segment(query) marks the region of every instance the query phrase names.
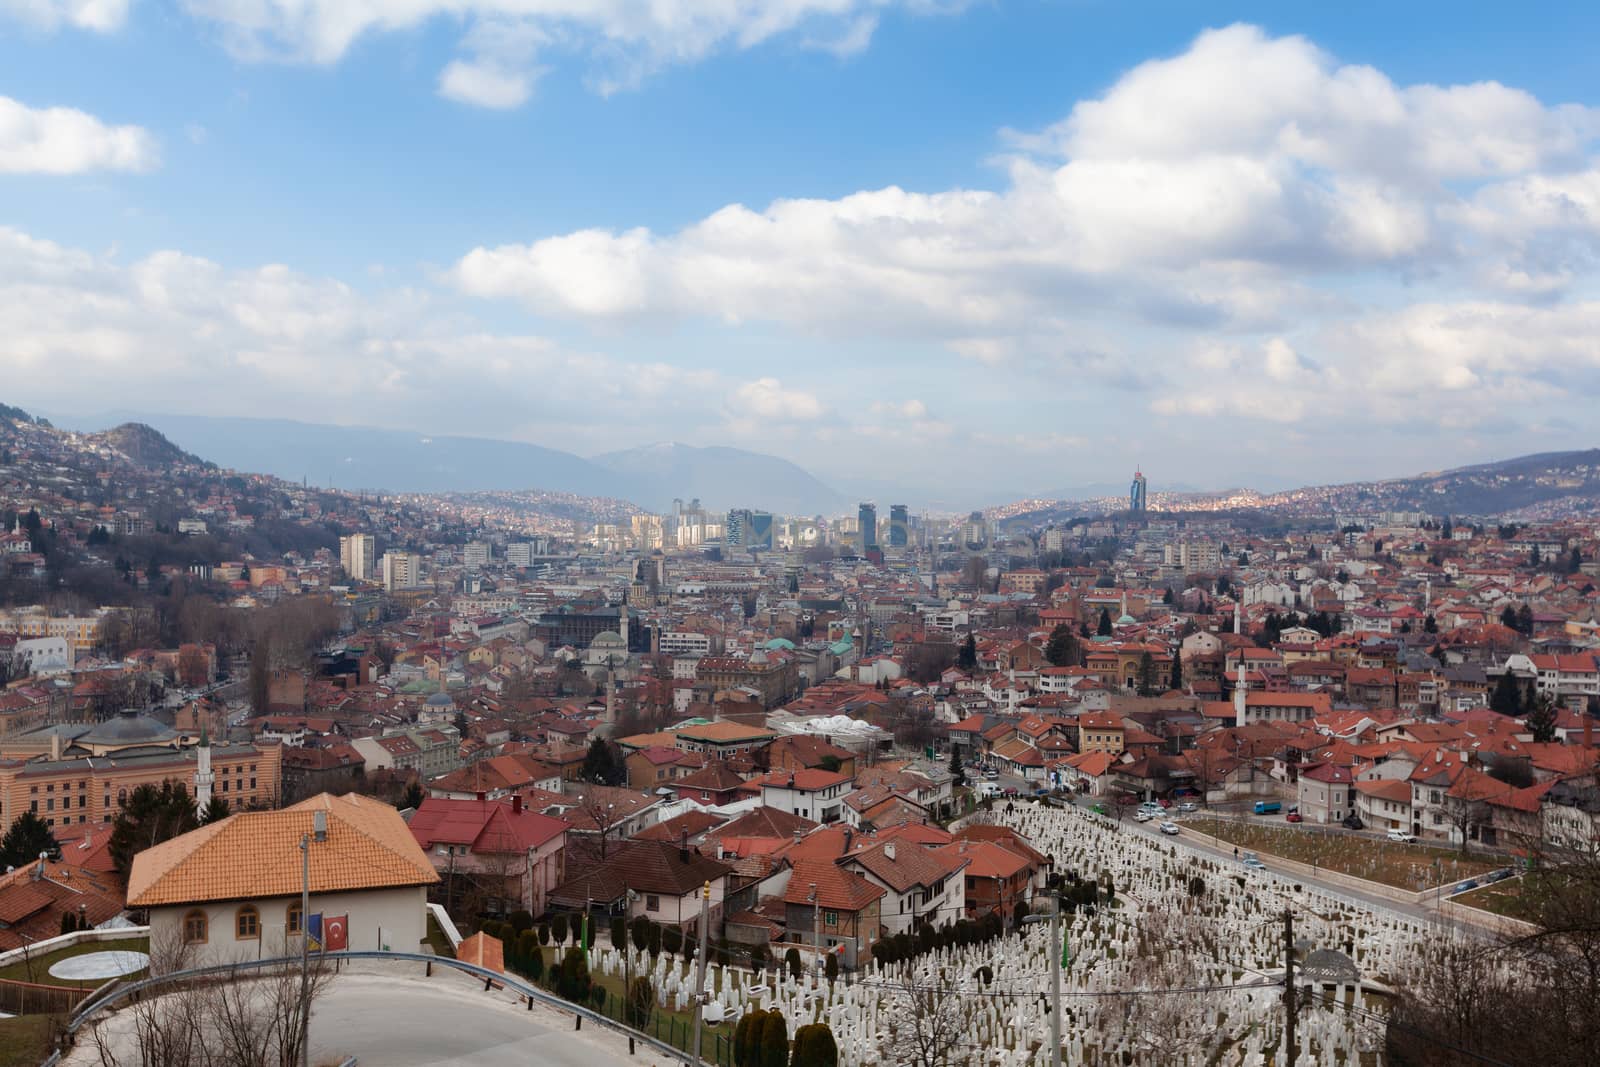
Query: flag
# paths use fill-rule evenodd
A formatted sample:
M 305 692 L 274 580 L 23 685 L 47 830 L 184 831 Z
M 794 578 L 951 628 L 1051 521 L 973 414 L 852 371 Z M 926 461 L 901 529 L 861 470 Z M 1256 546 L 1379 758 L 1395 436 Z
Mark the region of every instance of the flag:
M 586 956 L 590 947 L 590 915 L 586 912 L 581 917 L 580 927 L 581 937 L 581 946 Z
M 331 950 L 348 950 L 348 914 L 334 917 L 329 917 L 326 921 L 326 947 Z
M 315 913 L 308 917 L 306 925 L 308 940 L 308 949 L 320 951 L 323 947 L 324 934 L 323 927 L 323 917 L 321 913 Z
M 1070 955 L 1069 936 L 1064 930 L 1063 934 L 1061 960 L 1061 965 L 1064 969 L 1070 967 Z

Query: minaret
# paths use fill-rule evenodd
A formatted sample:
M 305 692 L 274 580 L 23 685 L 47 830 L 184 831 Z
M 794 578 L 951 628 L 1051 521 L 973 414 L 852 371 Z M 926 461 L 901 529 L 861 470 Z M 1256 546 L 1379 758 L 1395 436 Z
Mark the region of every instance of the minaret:
M 625 653 L 630 650 L 629 641 L 629 608 L 625 600 L 619 611 L 619 629 Z
M 198 811 L 203 815 L 211 800 L 214 775 L 211 769 L 211 751 L 205 723 L 202 719 L 202 728 L 197 754 L 197 768 L 193 779 L 195 800 Z
M 1246 725 L 1246 695 L 1247 691 L 1246 668 L 1242 657 L 1237 669 L 1237 681 L 1234 695 L 1235 723 L 1236 727 L 1242 727 Z
M 1233 631 L 1236 636 L 1242 634 L 1242 619 L 1241 600 L 1236 597 L 1234 607 L 1234 626 Z

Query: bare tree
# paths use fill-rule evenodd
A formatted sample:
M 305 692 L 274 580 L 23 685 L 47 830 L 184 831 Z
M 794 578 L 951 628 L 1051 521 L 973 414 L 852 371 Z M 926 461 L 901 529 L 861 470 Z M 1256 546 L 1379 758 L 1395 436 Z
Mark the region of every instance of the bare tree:
M 884 1062 L 901 1067 L 949 1067 L 969 1062 L 968 1050 L 962 1047 L 971 1030 L 971 999 L 950 995 L 940 989 L 907 986 L 895 988 L 891 998 L 885 1045 L 880 1048 Z

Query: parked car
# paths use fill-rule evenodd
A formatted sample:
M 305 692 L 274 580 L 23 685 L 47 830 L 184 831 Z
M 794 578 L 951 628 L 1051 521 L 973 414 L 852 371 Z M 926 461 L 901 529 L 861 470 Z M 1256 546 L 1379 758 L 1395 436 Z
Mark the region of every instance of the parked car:
M 1002 796 L 1015 797 L 1019 795 L 1019 791 L 1017 787 L 1006 787 L 1002 792 Z
M 1192 813 L 1198 810 L 1196 803 L 1186 801 L 1180 804 L 1178 810 L 1181 813 Z
M 1508 868 L 1503 868 L 1488 873 L 1480 877 L 1481 882 L 1489 884 L 1495 883 L 1506 879 L 1512 877 L 1514 872 Z
M 1342 824 L 1347 828 L 1355 830 L 1363 829 L 1364 824 L 1357 814 L 1351 813 L 1342 820 Z
M 1163 821 L 1159 826 L 1160 832 L 1167 835 L 1171 835 L 1175 836 L 1179 834 L 1179 829 L 1177 825 L 1170 821 Z
M 1242 866 L 1247 870 L 1252 871 L 1265 871 L 1266 867 L 1260 860 L 1252 855 L 1244 858 L 1241 862 Z
M 1291 811 L 1286 816 L 1286 821 L 1290 823 L 1299 823 L 1303 821 L 1302 816 L 1296 811 Z
M 1162 809 L 1170 809 L 1172 805 L 1170 800 L 1166 798 L 1159 798 L 1158 803 Z
M 991 769 L 983 773 L 986 780 L 994 780 L 999 778 L 999 772 Z
M 1134 816 L 1137 822 L 1148 822 L 1155 818 L 1155 815 L 1145 810 L 1139 810 Z
M 1108 815 L 1108 811 L 1106 807 L 1103 803 L 1094 803 L 1091 808 L 1095 813 L 1102 815 Z
M 1402 829 L 1391 829 L 1386 833 L 1387 840 L 1400 843 L 1414 843 L 1416 840 L 1416 836 Z
M 1469 879 L 1454 887 L 1451 893 L 1456 894 L 1464 893 L 1479 887 L 1479 882 Z

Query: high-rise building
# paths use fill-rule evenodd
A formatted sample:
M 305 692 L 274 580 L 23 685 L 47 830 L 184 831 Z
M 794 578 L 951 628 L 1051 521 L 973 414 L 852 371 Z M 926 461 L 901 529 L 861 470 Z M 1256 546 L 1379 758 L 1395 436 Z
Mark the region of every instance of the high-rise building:
M 487 543 L 480 541 L 471 541 L 464 546 L 462 558 L 465 566 L 472 567 L 480 567 L 487 566 L 492 556 L 491 546 Z
M 506 558 L 508 565 L 515 567 L 530 567 L 533 561 L 534 547 L 531 542 L 511 542 L 506 545 Z
M 415 555 L 390 551 L 384 554 L 380 562 L 381 578 L 385 591 L 391 591 L 413 588 L 419 584 L 420 576 L 420 559 Z
M 354 534 L 340 537 L 340 560 L 345 572 L 351 579 L 364 581 L 373 579 L 375 555 L 375 538 L 369 534 Z
M 745 542 L 746 548 L 772 550 L 774 542 L 774 519 L 771 513 L 760 511 L 748 512 Z
M 751 519 L 751 512 L 747 509 L 733 509 L 728 511 L 726 518 L 725 535 L 725 544 L 729 547 L 744 547 L 747 543 L 746 538 Z
M 908 508 L 905 504 L 892 504 L 890 507 L 889 546 L 893 548 L 904 548 L 909 545 L 910 534 Z
M 1137 513 L 1142 513 L 1146 511 L 1147 505 L 1147 480 L 1140 470 L 1136 470 L 1130 489 L 1130 511 Z
M 861 502 L 858 508 L 858 516 L 860 543 L 863 551 L 878 548 L 876 508 L 875 504 L 870 502 Z
M 981 548 L 987 545 L 989 539 L 988 534 L 988 524 L 981 511 L 972 511 L 963 527 L 963 538 L 966 545 L 973 549 Z

